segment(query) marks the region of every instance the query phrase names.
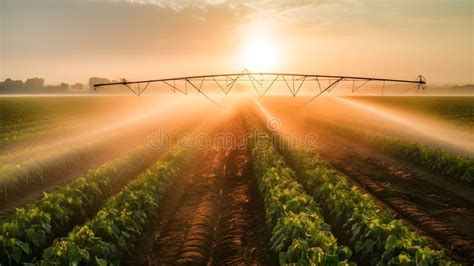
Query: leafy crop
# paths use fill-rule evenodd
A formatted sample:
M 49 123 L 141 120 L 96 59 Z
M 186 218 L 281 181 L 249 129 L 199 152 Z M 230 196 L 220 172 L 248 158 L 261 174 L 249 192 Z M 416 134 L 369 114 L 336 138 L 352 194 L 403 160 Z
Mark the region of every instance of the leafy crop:
M 179 148 L 175 148 L 164 156 L 160 161 L 130 183 L 117 195 L 109 199 L 97 215 L 82 226 L 77 227 L 69 233 L 68 237 L 55 239 L 53 245 L 44 251 L 43 257 L 46 264 L 96 264 L 101 265 L 118 264 L 124 253 L 128 252 L 144 230 L 149 218 L 156 213 L 160 202 L 163 195 L 179 172 L 189 152 Z
M 4 197 L 8 198 L 9 194 L 20 193 L 33 184 L 40 184 L 47 181 L 53 177 L 57 177 L 63 174 L 70 173 L 76 164 L 86 161 L 92 157 L 98 152 L 116 144 L 117 140 L 120 138 L 120 134 L 111 134 L 108 138 L 95 140 L 85 144 L 65 145 L 44 151 L 39 153 L 34 151 L 27 153 L 30 157 L 18 164 L 10 163 L 18 159 L 17 157 L 9 158 L 0 158 L 0 187 L 2 188 Z M 2 162 L 6 162 L 2 165 Z
M 356 255 L 373 265 L 452 265 L 456 264 L 442 251 L 436 251 L 429 248 L 425 239 L 410 231 L 400 220 L 394 219 L 390 213 L 377 207 L 371 198 L 349 183 L 345 177 L 339 174 L 328 165 L 321 162 L 315 154 L 308 151 L 299 151 L 291 150 L 288 157 L 298 170 L 299 179 L 307 190 L 311 192 L 318 203 L 336 224 L 341 225 Z
M 12 129 L 24 128 L 32 126 L 51 122 L 80 116 L 83 117 L 92 115 L 97 116 L 97 113 L 103 110 L 109 110 L 110 104 L 117 100 L 111 99 L 97 99 L 91 100 L 90 98 L 72 97 L 57 98 L 53 97 L 23 97 L 19 98 L 13 97 L 2 97 L 0 100 L 0 132 L 6 132 Z
M 18 209 L 16 213 L 0 224 L 0 263 L 10 264 L 31 261 L 38 255 L 39 251 L 61 232 L 82 220 L 101 204 L 107 196 L 111 194 L 139 171 L 147 166 L 156 159 L 158 153 L 146 147 L 142 147 L 135 150 L 80 177 L 71 183 L 60 188 L 53 193 L 45 194 L 43 198 L 24 208 Z
M 406 159 L 417 162 L 434 171 L 439 172 L 447 176 L 453 176 L 466 183 L 472 183 L 474 180 L 474 160 L 472 157 L 450 153 L 442 150 L 433 148 L 413 142 L 390 137 L 374 136 L 367 136 L 373 144 L 375 146 L 388 153 L 400 156 Z
M 320 209 L 311 196 L 305 194 L 303 187 L 295 180 L 294 172 L 287 166 L 282 157 L 273 147 L 270 138 L 254 124 L 249 127 L 255 132 L 251 138 L 251 150 L 254 172 L 258 182 L 258 189 L 264 198 L 266 218 L 267 223 L 272 229 L 271 248 L 279 254 L 280 263 L 285 264 L 310 265 L 332 265 L 347 264 L 347 260 L 351 257 L 351 250 L 346 247 L 338 246 L 336 239 L 332 234 L 330 226 L 324 222 Z
M 438 148 L 434 148 L 408 140 L 392 137 L 384 136 L 375 133 L 348 127 L 337 124 L 333 124 L 329 122 L 325 122 L 327 128 L 336 134 L 344 136 L 350 136 L 351 140 L 356 140 L 362 142 L 382 151 L 419 164 L 427 168 L 447 176 L 452 176 L 466 183 L 472 183 L 474 180 L 474 159 L 470 156 L 452 153 Z
M 79 162 L 92 155 L 104 145 L 96 143 L 79 148 L 75 147 L 65 147 L 50 153 L 42 154 L 38 154 L 20 164 L 5 164 L 0 167 L 0 185 L 3 189 L 5 199 L 11 191 L 21 191 L 31 185 L 31 184 L 43 182 L 45 178 L 45 172 L 51 171 L 55 172 L 63 170 L 67 171 L 72 167 L 72 163 Z
M 50 135 L 55 132 L 61 130 L 71 132 L 79 127 L 84 120 L 86 120 L 87 116 L 80 116 L 76 117 L 71 117 L 60 119 L 59 118 L 57 122 L 53 120 L 39 121 L 43 123 L 36 125 L 29 122 L 27 126 L 23 126 L 20 124 L 13 125 L 21 128 L 15 130 L 15 129 L 11 127 L 7 128 L 3 128 L 3 130 L 8 132 L 2 132 L 2 128 L 0 128 L 0 147 L 3 148 L 20 142 L 23 144 L 37 137 Z

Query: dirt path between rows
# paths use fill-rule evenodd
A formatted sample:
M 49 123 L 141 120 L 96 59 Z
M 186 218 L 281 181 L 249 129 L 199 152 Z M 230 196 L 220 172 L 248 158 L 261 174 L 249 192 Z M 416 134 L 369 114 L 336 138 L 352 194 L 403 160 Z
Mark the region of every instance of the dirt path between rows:
M 219 178 L 224 174 L 224 160 L 226 155 L 223 150 L 220 152 L 215 149 L 210 149 L 200 163 L 201 166 L 188 179 L 185 190 L 175 211 L 163 225 L 155 233 L 154 250 L 147 260 L 148 264 L 153 265 L 194 263 L 195 264 L 204 264 L 211 253 L 212 243 L 212 237 L 215 231 L 220 192 Z
M 432 238 L 431 244 L 446 249 L 450 255 L 464 263 L 474 263 L 474 208 L 471 201 L 445 188 L 428 181 L 432 173 L 416 168 L 405 162 L 360 145 L 350 140 L 336 136 L 323 127 L 312 125 L 305 128 L 302 132 L 317 132 L 319 139 L 319 144 L 316 149 L 322 158 L 351 179 L 354 183 L 373 195 L 386 206 L 395 211 L 395 215 L 408 221 L 410 226 L 414 226 L 416 230 Z
M 265 228 L 263 201 L 259 196 L 256 190 L 256 185 L 252 179 L 248 162 L 248 157 L 245 149 L 231 149 L 214 145 L 210 148 L 200 151 L 187 170 L 175 184 L 164 201 L 158 216 L 150 230 L 150 236 L 144 237 L 130 258 L 125 260 L 126 265 L 169 265 L 182 264 L 205 265 L 228 265 L 233 264 L 273 265 L 277 263 L 275 257 L 268 249 L 269 238 Z M 243 139 L 243 122 L 233 120 L 227 129 L 235 135 L 237 139 Z
M 250 165 L 248 159 L 249 157 L 245 149 L 232 149 L 229 154 L 226 164 L 226 170 L 223 179 L 222 193 L 216 235 L 212 257 L 211 264 L 240 265 L 276 265 L 277 261 L 273 253 L 268 250 L 268 246 L 269 240 L 265 225 L 263 200 L 258 193 L 256 181 L 252 178 Z M 243 139 L 243 130 L 242 125 L 233 131 L 239 140 Z

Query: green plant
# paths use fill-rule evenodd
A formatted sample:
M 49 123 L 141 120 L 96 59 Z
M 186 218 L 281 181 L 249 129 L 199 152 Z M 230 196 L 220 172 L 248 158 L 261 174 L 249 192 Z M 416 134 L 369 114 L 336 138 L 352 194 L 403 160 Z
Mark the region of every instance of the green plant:
M 268 226 L 272 228 L 271 245 L 272 250 L 279 254 L 280 264 L 313 265 L 347 265 L 352 253 L 349 248 L 338 245 L 336 239 L 331 232 L 330 226 L 324 222 L 321 212 L 313 198 L 305 193 L 303 188 L 295 179 L 295 174 L 286 164 L 283 158 L 273 147 L 269 136 L 262 131 L 255 122 L 251 121 L 248 127 L 253 134 L 250 138 L 251 152 L 254 174 L 258 182 L 258 189 L 264 198 L 266 219 Z
M 68 237 L 55 239 L 53 245 L 45 250 L 43 256 L 43 264 L 87 264 L 95 265 L 118 264 L 123 254 L 129 251 L 142 233 L 151 216 L 155 214 L 159 206 L 161 198 L 180 171 L 184 161 L 189 157 L 189 151 L 177 148 L 169 152 L 156 164 L 127 185 L 120 193 L 109 199 L 96 216 L 83 225 L 77 227 L 69 233 Z
M 344 232 L 355 252 L 362 260 L 374 265 L 452 265 L 456 264 L 442 251 L 436 251 L 429 248 L 425 239 L 408 229 L 400 220 L 394 219 L 390 213 L 379 208 L 370 197 L 348 182 L 346 178 L 338 173 L 328 165 L 320 161 L 316 154 L 306 150 L 286 150 L 287 156 L 298 171 L 299 180 L 307 190 L 311 192 L 324 211 L 335 224 L 342 226 Z
M 18 209 L 16 213 L 0 223 L 0 259 L 0 263 L 11 264 L 32 261 L 45 246 L 56 236 L 66 229 L 90 215 L 104 200 L 108 195 L 113 194 L 116 189 L 124 185 L 127 180 L 132 177 L 150 164 L 158 157 L 159 153 L 147 147 L 140 147 L 135 150 L 80 177 L 68 184 L 51 193 L 45 193 L 43 198 L 24 208 Z
M 416 163 L 428 169 L 449 177 L 454 177 L 465 183 L 471 184 L 474 180 L 474 160 L 471 156 L 465 155 L 457 154 L 437 148 L 435 148 L 420 144 L 413 141 L 396 137 L 389 137 L 376 133 L 345 126 L 329 121 L 318 121 L 318 123 L 323 123 L 328 130 L 335 134 L 345 137 L 350 137 L 351 140 L 361 142 L 381 151 Z

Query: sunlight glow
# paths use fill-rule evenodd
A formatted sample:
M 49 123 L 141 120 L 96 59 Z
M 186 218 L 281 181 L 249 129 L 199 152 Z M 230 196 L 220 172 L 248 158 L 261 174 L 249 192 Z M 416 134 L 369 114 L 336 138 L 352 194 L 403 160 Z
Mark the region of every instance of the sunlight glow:
M 277 54 L 274 46 L 276 42 L 272 40 L 269 36 L 265 35 L 256 35 L 249 38 L 243 56 L 243 63 L 245 68 L 249 69 L 254 72 L 262 72 L 269 71 L 274 67 L 277 62 Z
M 253 98 L 254 102 L 257 106 L 261 112 L 265 117 L 267 121 L 274 116 L 260 103 L 257 99 Z

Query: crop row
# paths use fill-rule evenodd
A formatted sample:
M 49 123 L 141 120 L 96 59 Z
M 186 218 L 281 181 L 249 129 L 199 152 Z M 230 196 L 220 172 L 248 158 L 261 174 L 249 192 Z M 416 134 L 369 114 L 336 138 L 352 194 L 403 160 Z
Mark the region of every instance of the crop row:
M 70 171 L 76 163 L 84 161 L 92 156 L 111 143 L 108 138 L 106 141 L 95 141 L 85 145 L 69 146 L 65 146 L 48 153 L 37 153 L 25 161 L 19 164 L 5 164 L 0 167 L 0 185 L 3 189 L 3 196 L 7 199 L 9 194 L 24 190 L 33 184 L 41 183 L 45 181 L 50 177 Z
M 85 114 L 70 115 L 66 114 L 54 115 L 31 121 L 19 122 L 12 124 L 4 124 L 0 125 L 0 136 L 10 132 L 23 130 L 32 128 L 36 128 L 39 126 L 43 127 L 47 127 L 51 125 L 54 125 L 63 121 L 74 119 L 73 120 L 80 118 L 88 118 L 93 114 L 83 113 Z
M 117 159 L 79 177 L 72 182 L 51 193 L 45 194 L 43 198 L 23 208 L 18 209 L 16 213 L 0 223 L 0 263 L 8 264 L 32 261 L 39 255 L 42 249 L 48 245 L 54 238 L 63 234 L 73 226 L 92 214 L 103 202 L 108 196 L 113 194 L 131 178 L 145 169 L 159 157 L 159 152 L 145 146 L 128 153 Z
M 43 256 L 43 263 L 64 265 L 69 264 L 96 264 L 100 265 L 119 264 L 122 257 L 133 248 L 136 242 L 142 234 L 151 217 L 156 214 L 162 198 L 170 185 L 179 173 L 190 153 L 189 150 L 176 147 L 170 151 L 152 167 L 128 184 L 120 193 L 109 199 L 95 217 L 81 226 L 77 226 L 69 233 L 68 237 L 56 239 L 51 247 L 45 249 Z
M 341 175 L 328 165 L 322 162 L 314 153 L 304 150 L 297 150 L 285 149 L 286 156 L 297 171 L 298 179 L 308 192 L 312 194 L 323 210 L 326 219 L 330 220 L 337 231 L 341 233 L 355 252 L 355 256 L 361 261 L 375 265 L 449 265 L 456 264 L 442 251 L 436 251 L 429 248 L 425 239 L 408 229 L 400 220 L 396 219 L 387 211 L 380 209 L 369 196 L 348 182 L 345 176 Z
M 4 198 L 7 200 L 10 194 L 19 194 L 32 185 L 37 184 L 41 184 L 50 180 L 67 174 L 73 171 L 75 167 L 80 166 L 80 163 L 89 161 L 93 158 L 97 158 L 97 154 L 104 150 L 110 150 L 110 148 L 123 138 L 123 133 L 119 132 L 113 134 L 106 138 L 100 138 L 84 144 L 64 145 L 59 144 L 45 151 L 40 150 L 39 152 L 33 150 L 28 153 L 17 156 L 8 156 L 0 158 L 0 162 L 5 162 L 0 168 L 0 187 Z M 12 160 L 20 160 L 23 158 L 28 158 L 20 163 L 12 163 Z
M 472 183 L 474 180 L 474 160 L 471 156 L 452 153 L 444 150 L 423 145 L 409 140 L 393 137 L 384 136 L 374 133 L 355 129 L 340 125 L 331 124 L 327 121 L 328 128 L 335 133 L 345 137 L 350 136 L 350 140 L 356 140 L 367 144 L 381 151 L 404 159 L 416 163 L 446 176 L 452 176 L 466 183 Z
M 19 123 L 24 123 L 36 120 L 43 119 L 49 115 L 45 110 L 41 110 L 33 108 L 26 103 L 20 104 L 17 102 L 9 101 L 6 99 L 2 99 L 0 102 L 0 120 L 2 127 L 7 126 L 13 126 Z M 48 116 L 54 116 L 58 115 L 58 113 L 53 113 Z
M 381 150 L 390 154 L 396 155 L 410 161 L 416 162 L 434 171 L 447 176 L 453 176 L 466 183 L 472 183 L 474 180 L 474 159 L 470 156 L 451 153 L 440 149 L 433 148 L 410 141 L 391 137 L 376 136 L 372 134 L 367 134 L 361 137 L 366 139 Z
M 0 147 L 4 148 L 13 144 L 16 144 L 20 142 L 30 141 L 38 138 L 44 136 L 49 135 L 62 129 L 63 130 L 71 131 L 75 128 L 77 129 L 86 118 L 84 117 L 73 119 L 69 119 L 56 122 L 47 123 L 40 125 L 17 130 L 15 130 L 0 134 Z
M 70 108 L 73 107 L 80 107 L 79 103 L 71 103 L 71 101 L 66 101 L 55 99 L 46 99 L 46 98 L 39 100 L 33 97 L 31 98 L 14 99 L 12 98 L 4 98 L 0 99 L 0 127 L 5 127 L 14 126 L 18 124 L 26 123 L 34 121 L 41 120 L 53 117 L 61 117 L 69 115 L 89 113 L 90 107 L 87 111 L 82 108 Z M 57 111 L 52 112 L 53 109 Z M 74 99 L 76 102 L 78 99 Z
M 273 148 L 273 144 L 269 136 L 261 130 L 257 124 L 250 122 L 249 129 L 251 134 L 250 141 L 251 152 L 254 174 L 258 183 L 258 189 L 264 199 L 267 225 L 272 228 L 271 249 L 277 253 L 281 264 L 314 265 L 329 265 L 346 264 L 352 253 L 349 248 L 338 245 L 337 241 L 331 232 L 331 227 L 324 222 L 320 209 L 312 197 L 306 194 L 303 188 L 295 179 L 295 174 L 286 164 L 282 156 Z

